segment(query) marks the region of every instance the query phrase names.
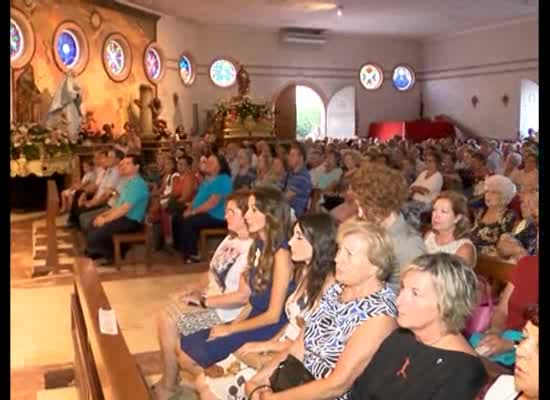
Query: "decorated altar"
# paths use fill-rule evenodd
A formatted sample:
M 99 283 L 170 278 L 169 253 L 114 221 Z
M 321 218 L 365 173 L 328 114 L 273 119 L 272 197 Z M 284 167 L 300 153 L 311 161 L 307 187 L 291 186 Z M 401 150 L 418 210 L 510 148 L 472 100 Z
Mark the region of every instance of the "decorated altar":
M 38 177 L 46 177 L 55 174 L 65 175 L 71 172 L 74 145 L 65 132 L 59 129 L 49 129 L 37 124 L 12 124 L 10 131 L 10 177 L 26 177 L 30 175 L 35 175 Z
M 271 102 L 257 102 L 249 95 L 250 85 L 250 77 L 242 64 L 237 74 L 237 81 L 239 88 L 239 94 L 228 100 L 221 100 L 216 104 L 214 114 L 214 124 L 217 129 L 214 129 L 223 135 L 223 139 L 246 138 L 259 138 L 272 137 L 274 134 L 274 128 L 273 107 Z

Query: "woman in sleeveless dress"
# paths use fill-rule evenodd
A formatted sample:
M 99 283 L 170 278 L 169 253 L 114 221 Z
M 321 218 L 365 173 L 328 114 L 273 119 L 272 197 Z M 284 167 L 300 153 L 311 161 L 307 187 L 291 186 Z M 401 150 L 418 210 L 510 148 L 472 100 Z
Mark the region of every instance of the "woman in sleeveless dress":
M 470 220 L 468 214 L 467 199 L 463 195 L 456 192 L 446 191 L 440 194 L 434 202 L 432 212 L 432 226 L 425 236 L 424 240 L 428 254 L 432 254 L 441 252 L 445 253 L 454 254 L 460 257 L 472 268 L 476 265 L 476 248 L 467 236 L 470 230 Z
M 339 226 L 337 237 L 339 249 L 335 259 L 336 266 L 335 275 L 336 283 L 332 284 L 323 295 L 318 306 L 307 319 L 305 326 L 300 335 L 294 342 L 289 352 L 278 354 L 257 374 L 266 378 L 261 381 L 255 378 L 246 384 L 246 391 L 250 400 L 279 399 L 308 400 L 325 399 L 347 399 L 353 383 L 367 365 L 380 344 L 396 328 L 395 319 L 397 312 L 394 292 L 385 284 L 395 266 L 395 258 L 391 241 L 382 228 L 362 221 L 350 220 Z M 289 359 L 298 360 L 313 379 L 306 383 L 274 393 L 271 388 L 269 378 L 276 369 L 282 370 Z
M 287 322 L 284 305 L 288 296 L 294 291 L 293 268 L 288 247 L 288 241 L 290 209 L 282 193 L 277 189 L 266 187 L 254 189 L 248 200 L 248 209 L 245 216 L 249 231 L 256 239 L 251 246 L 248 260 L 249 266 L 241 278 L 249 288 L 248 303 L 237 318 L 229 324 L 222 324 L 187 335 L 182 335 L 176 350 L 179 365 L 195 376 L 222 360 L 247 342 L 265 340 L 274 336 Z M 201 297 L 200 304 L 204 309 L 209 307 L 209 297 Z
M 259 369 L 277 353 L 287 351 L 299 335 L 310 314 L 313 312 L 325 290 L 334 283 L 334 260 L 336 252 L 336 222 L 327 213 L 305 215 L 298 220 L 294 227 L 293 235 L 289 243 L 292 261 L 297 264 L 296 279 L 298 283 L 297 289 L 287 300 L 285 307 L 288 323 L 279 333 L 271 339 L 266 341 L 245 343 L 240 349 L 235 352 L 235 356 L 248 367 L 241 370 L 236 374 L 216 379 L 205 378 L 203 374 L 197 380 L 197 388 L 200 394 L 201 400 L 229 400 L 246 399 L 243 382 L 253 377 Z M 236 361 L 236 357 L 231 356 L 223 362 L 230 367 Z M 257 380 L 263 379 L 258 376 Z
M 252 241 L 244 219 L 249 195 L 248 191 L 237 191 L 228 196 L 225 213 L 229 234 L 218 247 L 210 263 L 209 273 L 209 284 L 204 292 L 209 298 L 209 308 L 205 309 L 195 306 L 200 303 L 201 291 L 195 290 L 186 290 L 176 294 L 176 300 L 168 305 L 159 316 L 157 325 L 163 368 L 162 377 L 154 387 L 155 392 L 174 393 L 178 372 L 178 367 L 174 349 L 177 345 L 181 333 L 186 335 L 219 324 L 232 321 L 241 312 L 248 297 L 249 291 L 247 284 L 242 286 L 240 277 L 248 265 L 247 258 Z

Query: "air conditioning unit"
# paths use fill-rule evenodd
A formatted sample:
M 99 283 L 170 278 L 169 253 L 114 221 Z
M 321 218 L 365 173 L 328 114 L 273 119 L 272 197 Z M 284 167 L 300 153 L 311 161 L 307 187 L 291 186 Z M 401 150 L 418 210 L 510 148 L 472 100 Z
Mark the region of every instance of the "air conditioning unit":
M 287 43 L 299 44 L 318 45 L 324 45 L 327 41 L 324 30 L 314 29 L 304 29 L 290 28 L 281 30 L 281 38 L 282 42 Z

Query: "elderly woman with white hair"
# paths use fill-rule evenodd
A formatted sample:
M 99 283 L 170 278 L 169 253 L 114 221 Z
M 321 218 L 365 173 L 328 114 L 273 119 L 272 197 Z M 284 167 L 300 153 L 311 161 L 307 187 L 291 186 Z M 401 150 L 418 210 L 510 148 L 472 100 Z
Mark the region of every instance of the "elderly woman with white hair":
M 398 328 L 384 340 L 368 365 L 354 384 L 351 394 L 351 400 L 397 399 L 408 400 L 473 399 L 487 382 L 487 375 L 481 360 L 462 335 L 461 332 L 477 301 L 477 279 L 474 271 L 457 256 L 446 253 L 431 254 L 422 255 L 401 271 L 401 290 L 397 299 L 398 316 L 397 320 Z
M 493 256 L 497 256 L 496 247 L 499 238 L 506 233 L 511 233 L 517 221 L 518 215 L 508 207 L 516 194 L 516 186 L 509 178 L 502 175 L 493 175 L 485 179 L 485 196 L 484 194 L 485 206 L 476 215 L 475 222 L 472 230 L 471 239 L 478 249 L 478 253 Z

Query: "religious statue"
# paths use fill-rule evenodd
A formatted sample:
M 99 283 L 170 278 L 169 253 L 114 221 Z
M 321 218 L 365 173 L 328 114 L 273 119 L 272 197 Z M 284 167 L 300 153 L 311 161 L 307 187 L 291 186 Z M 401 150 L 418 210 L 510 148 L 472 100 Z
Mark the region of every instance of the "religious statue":
M 153 91 L 152 87 L 148 85 L 142 84 L 139 89 L 140 93 L 140 97 L 139 100 L 134 100 L 134 104 L 139 108 L 140 124 L 140 135 L 144 138 L 154 138 L 153 127 L 153 112 L 150 106 L 152 102 L 153 96 Z
M 248 95 L 250 87 L 250 80 L 249 75 L 244 66 L 241 63 L 239 70 L 237 74 L 238 92 L 238 97 L 241 98 L 247 95 Z
M 79 84 L 74 79 L 73 73 L 70 70 L 65 76 L 63 81 L 56 91 L 51 105 L 48 114 L 46 125 L 50 128 L 56 128 L 60 122 L 60 118 L 64 118 L 67 124 L 67 128 L 68 137 L 73 141 L 77 140 L 81 125 L 82 114 L 80 108 L 82 101 Z
M 15 120 L 20 123 L 38 123 L 40 118 L 40 109 L 41 93 L 35 83 L 34 72 L 32 65 L 28 64 L 18 78 L 16 84 L 15 93 L 16 91 L 15 108 Z
M 163 119 L 159 118 L 162 111 L 162 105 L 161 100 L 157 97 L 155 97 L 148 106 L 151 108 L 152 113 L 153 127 L 153 131 L 154 135 L 158 138 L 162 138 L 169 137 L 170 133 L 167 128 L 167 122 Z

